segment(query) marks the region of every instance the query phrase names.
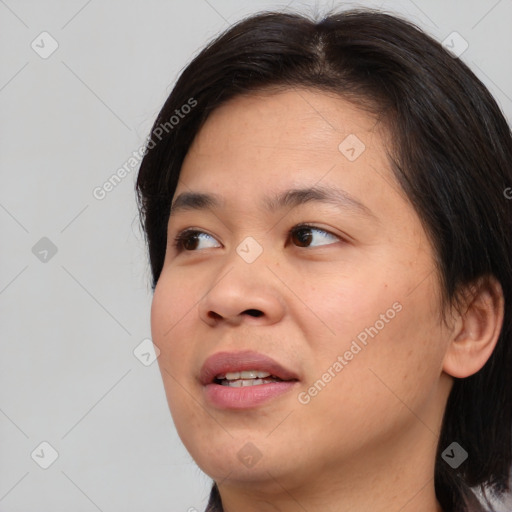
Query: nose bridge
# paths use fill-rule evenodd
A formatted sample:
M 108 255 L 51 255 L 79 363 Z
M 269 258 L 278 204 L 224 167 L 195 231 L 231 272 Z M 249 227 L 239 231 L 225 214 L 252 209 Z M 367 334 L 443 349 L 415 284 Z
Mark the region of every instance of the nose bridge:
M 263 321 L 277 321 L 284 313 L 284 304 L 278 288 L 278 284 L 268 268 L 262 245 L 251 237 L 246 237 L 225 260 L 211 288 L 199 303 L 199 313 L 202 319 L 209 322 L 213 319 L 241 322 L 246 315 L 259 318 Z
M 214 282 L 220 284 L 220 280 L 226 280 L 225 284 L 237 288 L 257 291 L 258 288 L 265 288 L 272 287 L 272 275 L 267 266 L 268 260 L 267 256 L 269 250 L 268 246 L 264 251 L 263 244 L 251 236 L 246 236 L 238 245 L 234 246 L 223 262 L 222 268 L 219 274 L 219 279 Z

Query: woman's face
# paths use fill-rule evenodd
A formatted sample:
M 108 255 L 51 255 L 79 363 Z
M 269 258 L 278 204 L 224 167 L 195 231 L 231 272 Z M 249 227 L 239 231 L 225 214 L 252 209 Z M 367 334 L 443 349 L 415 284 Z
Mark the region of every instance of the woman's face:
M 268 484 L 290 489 L 307 484 L 330 485 L 333 477 L 368 474 L 411 466 L 410 472 L 432 470 L 434 460 L 424 460 L 434 449 L 451 380 L 441 370 L 450 335 L 439 321 L 439 287 L 434 266 L 433 252 L 420 221 L 393 178 L 388 159 L 385 132 L 374 118 L 341 98 L 303 89 L 238 97 L 215 110 L 197 136 L 183 164 L 168 228 L 168 245 L 163 269 L 155 291 L 151 317 L 153 340 L 160 350 L 159 362 L 170 410 L 182 441 L 200 467 L 213 478 L 228 485 Z M 174 244 L 181 232 L 181 245 Z

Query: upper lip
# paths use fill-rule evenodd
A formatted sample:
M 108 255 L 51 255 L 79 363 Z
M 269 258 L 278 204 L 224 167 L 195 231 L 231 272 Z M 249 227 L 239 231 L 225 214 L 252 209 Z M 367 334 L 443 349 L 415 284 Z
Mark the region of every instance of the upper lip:
M 252 370 L 265 371 L 282 380 L 298 380 L 297 375 L 292 371 L 284 367 L 276 361 L 268 356 L 251 351 L 241 351 L 237 352 L 218 352 L 207 358 L 200 371 L 199 378 L 200 382 L 204 385 L 213 383 L 217 375 L 225 374 L 229 372 L 236 372 Z

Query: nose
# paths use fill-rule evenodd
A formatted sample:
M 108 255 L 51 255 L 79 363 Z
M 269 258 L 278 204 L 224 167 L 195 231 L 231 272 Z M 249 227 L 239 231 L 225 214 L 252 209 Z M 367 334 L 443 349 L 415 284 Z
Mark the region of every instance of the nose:
M 200 319 L 208 325 L 212 327 L 224 324 L 234 326 L 244 323 L 263 325 L 270 325 L 278 322 L 283 318 L 285 311 L 284 301 L 278 290 L 279 283 L 264 264 L 248 264 L 241 260 L 227 267 L 212 285 L 210 289 L 199 303 L 198 308 Z

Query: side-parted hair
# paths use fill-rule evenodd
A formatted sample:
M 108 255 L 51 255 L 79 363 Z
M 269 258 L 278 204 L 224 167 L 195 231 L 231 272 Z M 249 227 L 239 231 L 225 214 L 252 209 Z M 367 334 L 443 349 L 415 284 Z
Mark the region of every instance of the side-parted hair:
M 379 117 L 390 136 L 389 159 L 394 176 L 418 215 L 434 249 L 443 305 L 462 307 L 461 291 L 492 276 L 501 284 L 505 299 L 504 324 L 495 350 L 483 368 L 469 378 L 455 379 L 444 416 L 435 463 L 435 489 L 438 500 L 445 511 L 466 511 L 470 488 L 482 488 L 498 495 L 508 490 L 512 453 L 512 141 L 510 127 L 489 91 L 465 64 L 414 25 L 393 15 L 367 9 L 334 13 L 316 22 L 300 14 L 260 13 L 235 24 L 203 49 L 185 68 L 156 119 L 138 175 L 137 189 L 140 217 L 148 245 L 153 290 L 162 270 L 166 249 L 169 212 L 185 155 L 209 114 L 233 97 L 267 89 L 307 88 L 336 94 Z M 468 452 L 468 459 L 453 470 L 440 455 L 454 440 Z M 218 490 L 214 485 L 209 510 L 222 510 Z

